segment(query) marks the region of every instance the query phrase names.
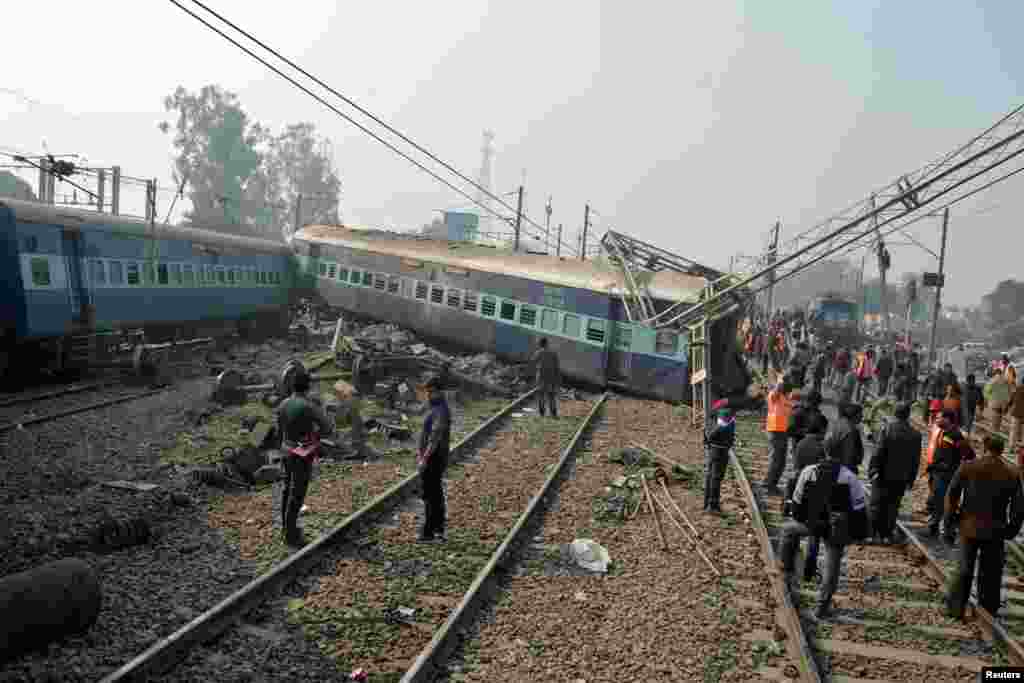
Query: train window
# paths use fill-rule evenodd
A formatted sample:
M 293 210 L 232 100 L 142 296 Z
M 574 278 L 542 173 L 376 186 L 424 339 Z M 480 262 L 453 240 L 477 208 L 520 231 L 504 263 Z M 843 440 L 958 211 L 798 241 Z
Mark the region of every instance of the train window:
M 140 284 L 140 275 L 139 264 L 130 261 L 126 266 L 126 280 L 128 285 L 136 286 Z
M 374 288 L 382 291 L 386 289 L 386 277 L 382 274 L 374 274 Z
M 227 280 L 227 276 L 225 270 L 222 268 L 218 268 L 216 272 L 217 272 L 217 279 L 220 284 L 225 284 Z
M 48 258 L 43 257 L 36 257 L 31 259 L 30 264 L 33 285 L 39 287 L 50 286 L 51 281 Z
M 172 282 L 175 284 L 182 284 L 182 266 L 179 264 L 170 264 L 170 271 Z
M 531 306 L 522 305 L 520 308 L 519 322 L 524 325 L 533 327 L 536 323 L 536 309 Z
M 415 281 L 407 278 L 400 278 L 401 286 L 401 296 L 405 298 L 413 298 L 413 294 L 415 289 Z
M 586 331 L 586 340 L 597 343 L 603 343 L 605 336 L 605 320 L 588 319 Z
M 145 284 L 150 285 L 154 284 L 155 280 L 155 270 L 153 262 L 146 262 L 143 267 L 143 280 Z
M 103 260 L 96 259 L 91 261 L 91 277 L 93 285 L 106 285 L 106 271 L 105 264 Z
M 512 302 L 502 301 L 500 308 L 500 318 L 509 321 L 514 321 L 515 319 L 516 304 Z
M 428 289 L 426 284 L 422 282 L 417 281 L 415 288 L 415 298 L 419 300 L 425 300 L 427 296 Z
M 579 316 L 568 314 L 564 314 L 563 319 L 563 326 L 562 330 L 564 335 L 576 338 L 580 337 L 581 323 Z
M 24 245 L 24 251 L 29 253 L 36 252 L 38 248 L 38 238 L 35 236 L 29 236 L 25 238 Z
M 339 271 L 339 275 L 338 278 L 339 282 L 343 282 L 347 283 L 349 279 L 349 270 L 345 268 L 341 268 Z
M 371 286 L 372 282 L 373 274 L 368 271 L 364 271 L 362 279 L 362 284 L 365 286 Z
M 563 289 L 556 287 L 544 286 L 544 305 L 553 308 L 565 308 Z
M 337 273 L 337 268 L 336 264 L 330 264 L 328 268 L 328 278 L 332 279 L 336 279 Z
M 400 278 L 396 276 L 389 276 L 387 283 L 387 289 L 388 293 L 393 294 L 398 294 L 400 289 Z
M 496 301 L 493 297 L 485 296 L 481 300 L 481 314 L 487 317 L 494 317 L 496 310 Z
M 194 277 L 193 268 L 192 264 L 185 264 L 182 266 L 183 270 L 183 280 L 186 285 L 191 285 L 194 281 Z
M 461 304 L 461 291 L 457 289 L 449 289 L 447 295 L 447 303 L 449 307 L 459 308 Z
M 444 287 L 436 285 L 431 287 L 431 296 L 430 298 L 432 303 L 439 304 L 443 303 L 444 295 Z
M 473 292 L 467 290 L 464 297 L 463 306 L 464 310 L 471 312 L 476 312 L 478 305 L 477 295 Z
M 208 264 L 205 268 L 205 274 L 204 281 L 207 283 L 214 283 L 216 279 L 214 267 Z
M 327 265 L 324 263 L 320 263 L 319 266 L 319 274 L 321 277 L 325 277 L 327 273 Z
M 622 351 L 628 351 L 631 349 L 632 337 L 632 328 L 625 325 L 617 324 L 615 331 L 615 348 Z
M 661 354 L 671 354 L 676 353 L 678 341 L 678 334 L 669 330 L 663 330 L 656 333 L 655 348 L 655 352 Z
M 237 284 L 241 284 L 243 280 L 242 277 L 242 270 L 239 268 L 233 268 L 234 276 L 234 282 Z
M 158 284 L 165 285 L 169 283 L 169 272 L 167 264 L 162 263 L 157 265 L 157 276 Z
M 117 261 L 109 261 L 109 283 L 112 285 L 120 285 L 124 283 L 123 268 L 121 262 Z
M 543 330 L 554 332 L 558 330 L 558 312 L 550 309 L 543 309 L 541 317 L 541 326 Z
M 228 284 L 234 284 L 235 280 L 235 273 L 234 269 L 227 269 L 226 276 Z
M 359 284 L 361 280 L 361 275 L 360 271 L 356 270 L 352 270 L 351 273 L 351 280 L 350 280 L 352 284 Z

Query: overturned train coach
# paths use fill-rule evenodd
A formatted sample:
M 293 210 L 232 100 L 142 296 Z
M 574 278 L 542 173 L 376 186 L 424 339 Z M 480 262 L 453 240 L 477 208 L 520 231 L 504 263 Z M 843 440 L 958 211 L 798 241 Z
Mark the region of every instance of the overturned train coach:
M 0 202 L 0 377 L 10 368 L 46 366 L 58 369 L 90 363 L 102 347 L 123 343 L 126 331 L 149 342 L 257 330 L 268 332 L 287 329 L 290 297 L 294 293 L 295 257 L 285 243 L 187 227 L 156 225 L 132 218 L 4 198 Z
M 599 260 L 585 261 L 494 249 L 469 243 L 419 238 L 380 231 L 358 230 L 335 226 L 309 226 L 295 233 L 292 244 L 297 256 L 300 282 L 315 289 L 330 306 L 410 328 L 426 338 L 440 340 L 514 362 L 527 361 L 543 336 L 559 355 L 563 374 L 577 382 L 675 401 L 690 398 L 688 332 L 656 328 L 628 321 L 622 300 L 623 276 L 617 268 Z M 738 322 L 742 314 L 735 312 L 719 319 L 711 326 L 710 353 L 714 397 L 744 393 L 750 382 L 739 353 Z M 667 271 L 654 272 L 646 286 L 657 307 L 697 303 L 708 282 L 702 277 Z

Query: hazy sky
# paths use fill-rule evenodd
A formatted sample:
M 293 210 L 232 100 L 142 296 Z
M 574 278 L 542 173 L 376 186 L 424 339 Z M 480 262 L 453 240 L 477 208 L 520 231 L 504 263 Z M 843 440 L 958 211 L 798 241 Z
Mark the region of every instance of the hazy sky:
M 1024 2 L 940 3 L 917 0 L 822 2 L 623 2 L 445 0 L 441 3 L 305 0 L 268 12 L 242 0 L 212 0 L 208 3 L 471 176 L 478 174 L 482 129 L 495 130 L 494 190 L 512 192 L 526 172 L 528 214 L 541 223 L 546 196 L 553 195 L 553 223 L 563 222 L 570 237 L 581 225 L 585 201 L 595 207 L 597 231 L 610 226 L 710 265 L 725 266 L 734 252 L 758 252 L 776 218 L 783 222 L 783 237 L 800 232 L 878 187 L 959 145 L 1020 103 Z M 158 178 L 163 188 L 171 187 L 171 139 L 158 131 L 163 98 L 179 85 L 194 90 L 213 82 L 236 92 L 252 117 L 276 128 L 307 119 L 333 140 L 343 184 L 342 219 L 356 225 L 413 228 L 429 221 L 436 209 L 464 207 L 468 203 L 270 72 L 165 0 L 112 0 L 84 3 L 65 1 L 5 6 L 2 51 L 7 66 L 0 80 L 0 150 L 41 153 L 43 139 L 52 153 L 79 153 L 93 164 L 120 164 L 128 175 Z M 953 210 L 948 253 L 947 303 L 974 303 L 1000 279 L 1023 276 L 1024 234 L 1018 227 L 1022 179 L 1014 179 Z M 934 269 L 934 260 L 915 247 L 893 246 L 893 273 Z M 914 235 L 938 249 L 938 220 L 915 225 Z M 142 190 L 125 190 L 126 208 L 141 212 Z M 159 216 L 169 209 L 171 192 L 160 194 Z

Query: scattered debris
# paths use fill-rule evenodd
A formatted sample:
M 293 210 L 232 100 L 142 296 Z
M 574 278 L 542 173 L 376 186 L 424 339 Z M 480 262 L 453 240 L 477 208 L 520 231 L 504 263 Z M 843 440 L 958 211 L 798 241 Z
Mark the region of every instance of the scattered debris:
M 129 490 L 147 492 L 160 487 L 158 486 L 160 485 L 142 482 L 134 482 L 119 480 L 115 481 L 103 482 L 103 485 L 108 487 Z
M 575 539 L 572 543 L 568 544 L 567 551 L 570 558 L 580 567 L 589 571 L 606 573 L 611 562 L 610 556 L 606 548 L 591 539 Z

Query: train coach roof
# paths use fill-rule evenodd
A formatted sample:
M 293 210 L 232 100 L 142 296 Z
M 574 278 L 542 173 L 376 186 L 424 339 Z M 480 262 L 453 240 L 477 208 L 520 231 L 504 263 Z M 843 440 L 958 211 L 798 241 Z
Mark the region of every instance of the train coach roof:
M 307 226 L 296 233 L 295 238 L 307 242 L 320 243 L 416 260 L 423 260 L 477 271 L 529 278 L 551 284 L 614 294 L 622 293 L 625 279 L 618 268 L 597 260 L 582 261 L 570 258 L 522 253 L 439 239 L 418 239 L 383 231 L 357 230 L 336 226 Z M 648 284 L 648 291 L 653 298 L 670 301 L 697 302 L 706 283 L 705 278 L 669 271 L 654 273 Z
M 88 225 L 103 231 L 154 237 L 161 239 L 180 239 L 211 246 L 284 254 L 292 252 L 287 243 L 192 227 L 174 226 L 161 223 L 157 224 L 155 234 L 149 223 L 137 218 L 100 213 L 29 201 L 0 198 L 0 207 L 6 206 L 13 210 L 18 220 L 32 223 L 55 225 Z

